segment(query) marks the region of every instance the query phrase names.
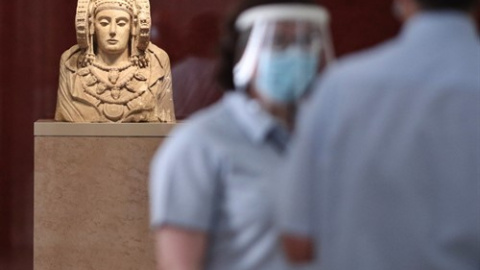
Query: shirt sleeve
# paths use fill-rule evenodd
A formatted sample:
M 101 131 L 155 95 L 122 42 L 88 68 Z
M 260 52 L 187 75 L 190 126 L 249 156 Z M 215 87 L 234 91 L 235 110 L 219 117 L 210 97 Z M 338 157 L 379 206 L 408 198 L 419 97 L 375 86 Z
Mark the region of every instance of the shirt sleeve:
M 206 231 L 213 217 L 214 204 L 216 197 L 218 164 L 211 148 L 201 140 L 200 134 L 193 129 L 180 129 L 167 139 L 157 152 L 152 161 L 150 172 L 150 219 L 152 227 L 158 227 L 166 224 L 184 227 L 190 229 Z
M 320 215 L 318 206 L 319 182 L 321 175 L 321 160 L 327 121 L 332 118 L 334 97 L 325 97 L 330 95 L 332 89 L 330 81 L 325 79 L 320 80 L 316 85 L 312 99 L 307 101 L 299 113 L 297 125 L 287 157 L 286 164 L 281 175 L 279 188 L 278 207 L 277 211 L 280 227 L 283 233 L 307 237 L 314 237 L 317 224 Z M 330 99 L 329 103 L 321 102 L 325 99 Z

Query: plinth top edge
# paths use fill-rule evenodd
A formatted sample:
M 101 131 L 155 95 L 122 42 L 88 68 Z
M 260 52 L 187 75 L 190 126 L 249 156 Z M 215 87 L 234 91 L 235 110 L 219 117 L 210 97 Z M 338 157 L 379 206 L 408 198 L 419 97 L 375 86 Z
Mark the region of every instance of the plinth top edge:
M 67 136 L 76 137 L 80 136 L 97 137 L 166 137 L 175 126 L 180 123 L 155 123 L 151 122 L 147 123 L 79 123 L 57 122 L 53 120 L 39 120 L 34 123 L 34 136 Z

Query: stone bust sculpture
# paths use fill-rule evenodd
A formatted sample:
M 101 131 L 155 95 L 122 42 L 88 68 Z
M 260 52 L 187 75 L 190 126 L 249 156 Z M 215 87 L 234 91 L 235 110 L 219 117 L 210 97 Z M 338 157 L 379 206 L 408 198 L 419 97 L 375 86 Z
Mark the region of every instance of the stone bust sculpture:
M 149 0 L 78 0 L 76 19 L 77 43 L 61 56 L 57 106 L 54 120 L 73 122 L 175 122 L 175 117 L 172 96 L 171 72 L 168 55 L 161 49 L 150 42 L 149 37 L 151 21 Z

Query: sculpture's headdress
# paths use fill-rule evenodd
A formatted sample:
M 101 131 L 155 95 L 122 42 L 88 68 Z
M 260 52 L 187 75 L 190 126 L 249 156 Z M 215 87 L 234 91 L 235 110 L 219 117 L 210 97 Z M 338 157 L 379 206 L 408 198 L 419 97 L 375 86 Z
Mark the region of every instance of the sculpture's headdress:
M 107 9 L 118 9 L 125 10 L 128 12 L 133 16 L 134 16 L 134 12 L 135 0 L 94 0 L 93 2 L 94 10 L 95 14 L 102 10 Z
M 150 41 L 150 30 L 151 26 L 150 7 L 149 0 L 78 0 L 77 4 L 76 25 L 76 30 L 77 42 L 80 48 L 84 50 L 88 58 L 94 57 L 93 50 L 94 23 L 95 15 L 100 11 L 106 9 L 119 9 L 127 11 L 132 17 L 132 27 L 131 38 L 132 36 L 131 49 L 132 57 L 137 59 L 142 57 Z

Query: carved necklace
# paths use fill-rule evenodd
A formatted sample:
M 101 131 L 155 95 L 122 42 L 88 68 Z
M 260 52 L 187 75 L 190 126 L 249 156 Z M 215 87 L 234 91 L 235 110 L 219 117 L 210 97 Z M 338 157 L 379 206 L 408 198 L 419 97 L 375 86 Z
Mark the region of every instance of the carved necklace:
M 96 62 L 93 62 L 92 65 L 103 71 L 104 71 L 108 72 L 108 78 L 111 83 L 111 84 L 115 85 L 116 84 L 119 77 L 120 72 L 124 71 L 125 70 L 133 65 L 134 64 L 130 62 L 127 64 L 122 66 L 116 67 L 108 67 L 103 65 Z M 97 76 L 96 76 L 97 78 L 99 77 Z
M 125 70 L 132 66 L 132 64 L 127 65 L 120 67 L 114 68 L 100 67 L 95 64 L 92 65 L 102 70 L 108 72 L 108 81 L 104 80 L 97 72 L 94 68 L 90 68 L 90 72 L 99 82 L 96 93 L 99 95 L 103 94 L 107 90 L 111 90 L 111 95 L 114 100 L 120 99 L 120 93 L 121 89 L 125 87 L 129 81 L 131 81 L 135 75 L 136 72 L 133 71 L 128 74 L 118 81 L 120 72 Z

